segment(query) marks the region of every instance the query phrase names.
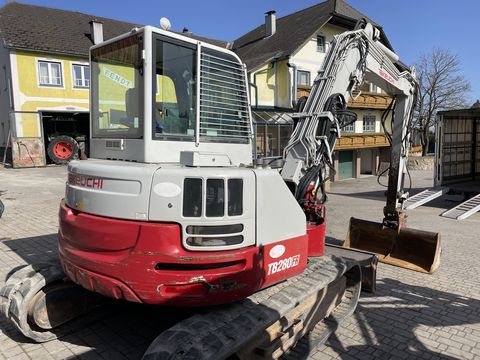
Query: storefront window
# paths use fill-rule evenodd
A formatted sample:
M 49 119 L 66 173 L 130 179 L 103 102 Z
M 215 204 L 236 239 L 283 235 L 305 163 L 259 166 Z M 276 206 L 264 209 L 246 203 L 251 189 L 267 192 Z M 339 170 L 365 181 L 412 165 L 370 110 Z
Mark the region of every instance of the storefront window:
M 257 157 L 265 157 L 266 155 L 266 147 L 265 134 L 266 126 L 262 124 L 260 124 L 255 126 L 256 132 L 256 153 Z
M 277 125 L 268 125 L 267 128 L 267 137 L 268 147 L 267 156 L 276 156 L 280 155 L 279 150 L 279 126 Z
M 283 152 L 288 143 L 290 138 L 293 131 L 293 126 L 291 125 L 283 125 L 279 127 L 280 131 L 280 155 L 283 155 Z
M 261 124 L 255 124 L 256 134 L 256 157 L 273 157 L 282 156 L 284 150 L 288 143 L 294 127 L 290 124 L 275 124 L 271 125 Z

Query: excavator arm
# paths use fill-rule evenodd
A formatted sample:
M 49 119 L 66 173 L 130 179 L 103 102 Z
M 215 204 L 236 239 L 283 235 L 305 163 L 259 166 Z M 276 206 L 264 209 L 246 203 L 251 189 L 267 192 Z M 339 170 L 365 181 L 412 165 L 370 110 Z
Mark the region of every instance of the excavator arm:
M 432 273 L 438 265 L 439 235 L 435 233 L 422 234 L 421 239 L 409 233 L 408 250 L 403 249 L 398 238 L 402 238 L 402 228 L 405 224 L 405 216 L 402 210 L 402 204 L 409 194 L 404 190 L 410 126 L 416 101 L 417 85 L 414 68 L 406 70 L 400 63 L 398 56 L 379 42 L 379 31 L 364 21 L 358 24 L 356 29 L 336 36 L 312 87 L 311 92 L 301 112 L 294 114 L 297 121 L 295 129 L 289 142 L 284 151 L 284 166 L 282 170 L 282 176 L 305 211 L 308 222 L 323 222 L 323 204 L 326 200 L 324 184 L 327 179 L 327 169 L 334 171 L 332 158 L 336 140 L 341 137 L 342 128 L 356 121 L 356 115 L 346 109 L 349 98 L 355 99 L 360 93 L 357 89 L 363 82 L 367 81 L 381 88 L 393 97 L 393 114 L 390 133 L 382 122 L 391 146 L 391 153 L 386 204 L 382 224 L 364 225 L 361 220 L 353 219 L 345 246 L 378 253 L 380 260 L 391 259 L 393 253 L 401 252 L 401 263 L 396 260 L 390 263 Z

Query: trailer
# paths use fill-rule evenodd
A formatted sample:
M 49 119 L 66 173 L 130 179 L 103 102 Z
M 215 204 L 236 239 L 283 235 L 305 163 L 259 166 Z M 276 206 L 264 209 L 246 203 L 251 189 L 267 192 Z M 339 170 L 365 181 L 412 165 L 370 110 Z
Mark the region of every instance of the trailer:
M 468 109 L 460 109 L 438 112 L 437 116 L 436 131 L 435 154 L 434 183 L 435 187 L 448 187 L 450 193 L 463 195 L 463 199 L 458 205 L 444 212 L 441 216 L 461 220 L 480 210 L 480 108 L 473 107 Z
M 460 188 L 464 190 L 471 188 L 475 190 L 479 189 L 480 181 L 480 108 L 471 108 L 469 109 L 463 109 L 444 111 L 439 112 L 437 116 L 435 156 L 435 172 L 434 176 L 435 186 L 442 186 L 449 185 L 450 188 Z

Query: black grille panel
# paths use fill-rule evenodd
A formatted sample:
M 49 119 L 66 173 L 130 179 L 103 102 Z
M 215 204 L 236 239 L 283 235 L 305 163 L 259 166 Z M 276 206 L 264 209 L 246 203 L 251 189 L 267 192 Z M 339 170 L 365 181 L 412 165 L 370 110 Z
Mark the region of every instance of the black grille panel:
M 230 236 L 208 237 L 188 237 L 186 241 L 188 245 L 193 246 L 224 246 L 237 245 L 243 243 L 243 235 L 237 235 L 235 236 Z
M 236 179 L 210 178 L 205 181 L 200 178 L 185 178 L 183 192 L 183 217 L 201 217 L 203 213 L 207 217 L 223 217 L 227 214 L 229 216 L 239 216 L 243 215 L 243 179 Z M 205 203 L 205 209 L 202 208 Z
M 243 224 L 235 224 L 231 225 L 211 226 L 197 226 L 191 225 L 187 226 L 186 231 L 188 234 L 197 235 L 216 235 L 229 234 L 238 233 L 242 232 L 244 228 Z
M 188 217 L 200 217 L 202 213 L 202 179 L 196 178 L 185 178 L 184 182 L 183 209 L 183 216 Z

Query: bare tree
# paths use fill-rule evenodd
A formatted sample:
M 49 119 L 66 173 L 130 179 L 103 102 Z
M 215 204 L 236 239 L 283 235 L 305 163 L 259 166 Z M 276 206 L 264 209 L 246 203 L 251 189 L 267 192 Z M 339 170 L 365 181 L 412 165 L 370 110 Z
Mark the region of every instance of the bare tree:
M 417 129 L 420 133 L 420 139 L 422 147 L 422 155 L 426 155 L 428 149 L 429 137 L 429 131 L 435 124 L 437 111 L 462 107 L 466 107 L 467 103 L 467 94 L 471 88 L 469 81 L 460 73 L 461 69 L 458 55 L 452 53 L 448 50 L 435 48 L 428 53 L 422 54 L 416 66 L 419 85 L 417 109 L 416 109 L 413 127 Z

